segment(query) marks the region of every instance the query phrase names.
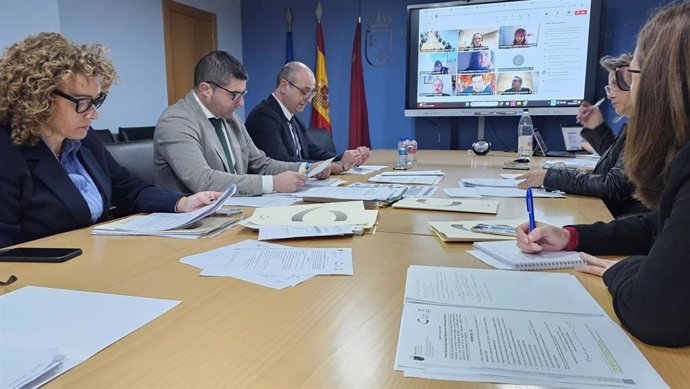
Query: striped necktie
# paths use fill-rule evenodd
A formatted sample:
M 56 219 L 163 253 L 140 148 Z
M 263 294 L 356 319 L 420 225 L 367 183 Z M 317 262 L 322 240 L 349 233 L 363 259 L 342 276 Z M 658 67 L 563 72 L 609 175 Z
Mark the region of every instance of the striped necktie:
M 294 114 L 289 121 L 289 125 L 294 146 L 294 156 L 299 159 L 302 159 L 301 146 L 298 134 L 297 133 L 298 129 L 297 128 L 297 122 Z
M 224 133 L 224 129 L 222 119 L 216 118 L 209 118 L 210 121 L 215 129 L 218 138 L 225 154 L 228 165 L 228 173 L 235 174 L 234 162 L 232 157 L 226 137 Z

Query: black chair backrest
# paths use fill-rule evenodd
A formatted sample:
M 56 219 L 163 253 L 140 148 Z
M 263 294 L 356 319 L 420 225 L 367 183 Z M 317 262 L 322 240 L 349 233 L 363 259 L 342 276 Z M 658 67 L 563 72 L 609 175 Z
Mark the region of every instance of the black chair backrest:
M 116 141 L 114 136 L 110 131 L 109 129 L 93 129 L 93 130 L 97 136 L 98 136 L 102 143 L 113 143 Z
M 323 149 L 336 153 L 336 148 L 332 136 L 329 131 L 325 128 L 308 128 L 307 130 L 310 140 L 317 145 Z
M 153 140 L 140 140 L 138 141 L 109 143 L 104 145 L 117 162 L 131 173 L 148 184 L 155 184 L 155 180 L 153 160 Z
M 149 139 L 153 139 L 154 134 L 155 126 L 145 126 L 143 127 L 119 127 L 119 137 L 120 141 L 129 141 Z

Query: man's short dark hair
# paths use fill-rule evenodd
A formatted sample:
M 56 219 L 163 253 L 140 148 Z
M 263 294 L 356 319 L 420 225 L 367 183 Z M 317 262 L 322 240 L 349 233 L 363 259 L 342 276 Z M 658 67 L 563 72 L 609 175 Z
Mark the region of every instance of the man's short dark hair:
M 203 56 L 197 63 L 194 70 L 194 86 L 198 87 L 200 83 L 210 81 L 222 85 L 226 84 L 231 78 L 244 81 L 248 79 L 248 75 L 246 70 L 242 63 L 230 54 L 224 51 L 211 51 Z

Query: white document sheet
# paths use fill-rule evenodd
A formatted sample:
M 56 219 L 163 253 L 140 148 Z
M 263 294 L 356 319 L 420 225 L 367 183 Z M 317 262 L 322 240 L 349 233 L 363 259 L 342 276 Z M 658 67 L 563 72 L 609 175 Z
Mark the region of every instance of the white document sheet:
M 376 187 L 358 187 L 346 186 L 344 187 L 325 187 L 311 188 L 307 190 L 296 193 L 295 196 L 302 198 L 315 198 L 340 200 L 385 201 L 389 199 L 400 199 L 405 190 L 404 188 Z
M 340 174 L 364 175 L 367 175 L 377 171 L 380 170 L 387 168 L 389 166 L 383 165 L 362 165 L 358 167 L 353 167 L 350 169 Z
M 513 180 L 522 175 L 523 174 L 507 173 L 503 173 L 499 175 L 505 179 L 509 179 Z
M 348 186 L 351 187 L 357 187 L 362 188 L 366 187 L 371 188 L 381 188 L 385 187 L 390 188 L 402 188 L 405 190 L 402 197 L 431 197 L 438 190 L 438 186 L 416 185 L 385 184 L 365 183 L 354 183 Z
M 353 226 L 343 225 L 337 225 L 335 226 L 261 226 L 259 229 L 259 233 L 258 237 L 260 241 L 310 237 L 339 236 L 353 236 Z
M 231 185 L 216 201 L 195 211 L 184 213 L 153 213 L 145 217 L 134 220 L 122 226 L 121 228 L 136 231 L 163 231 L 171 229 L 176 229 L 183 228 L 213 213 L 224 205 L 225 201 L 235 193 L 236 189 L 236 185 Z
M 412 266 L 408 271 L 405 298 L 395 365 L 408 376 L 427 378 L 580 388 L 618 387 L 631 388 L 663 388 L 667 386 L 620 327 L 610 319 L 573 275 L 552 273 L 522 273 L 493 270 Z
M 512 188 L 483 187 L 475 187 L 476 191 L 483 197 L 504 197 L 508 198 L 519 197 L 526 198 L 526 189 Z M 548 192 L 543 189 L 533 189 L 532 192 L 534 198 L 565 198 L 566 196 L 559 192 Z
M 333 160 L 335 158 L 331 158 L 329 159 L 321 162 L 313 169 L 307 173 L 307 177 L 314 177 L 323 171 L 327 168 L 330 168 L 330 164 Z
M 383 183 L 406 184 L 429 185 L 435 185 L 439 183 L 443 178 L 443 176 L 430 175 L 422 176 L 404 175 L 400 176 L 382 175 L 380 174 L 369 178 L 368 181 L 372 182 Z
M 344 275 L 353 275 L 353 270 L 351 249 L 347 248 L 321 249 L 295 248 L 282 249 L 276 248 L 274 249 L 249 249 L 233 250 L 227 253 L 211 267 L 207 267 L 199 274 L 209 276 L 232 276 L 236 274 L 275 275 L 323 275 L 327 274 Z
M 380 173 L 381 176 L 443 176 L 446 174 L 440 170 L 433 170 L 419 171 L 409 170 L 407 171 L 388 171 Z
M 257 196 L 250 197 L 230 197 L 225 201 L 225 205 L 234 206 L 240 206 L 260 208 L 267 207 L 286 206 L 301 202 L 301 199 L 292 197 L 279 197 Z
M 0 342 L 4 347 L 19 347 L 38 350 L 56 349 L 65 356 L 65 361 L 40 381 L 31 384 L 38 386 L 51 380 L 176 306 L 181 301 L 165 300 L 140 297 L 27 286 L 13 292 L 0 296 L 0 311 L 2 315 Z
M 327 179 L 321 180 L 314 178 L 309 178 L 307 182 L 306 182 L 304 186 L 309 188 L 310 187 L 321 187 L 338 186 L 347 182 L 337 177 L 332 177 Z
M 459 186 L 470 187 L 486 187 L 509 188 L 517 188 L 519 183 L 525 180 L 506 179 L 482 178 L 462 178 L 459 182 Z
M 60 369 L 66 355 L 60 353 L 57 348 L 35 349 L 28 348 L 17 345 L 8 345 L 0 343 L 0 388 L 4 389 L 8 388 L 35 387 L 36 385 L 30 384 L 34 381 L 41 380 L 41 376 L 51 374 L 51 370 L 56 369 Z
M 476 198 L 481 197 L 481 195 L 476 188 L 470 187 L 460 187 L 456 188 L 443 188 L 443 191 L 450 197 L 459 197 Z

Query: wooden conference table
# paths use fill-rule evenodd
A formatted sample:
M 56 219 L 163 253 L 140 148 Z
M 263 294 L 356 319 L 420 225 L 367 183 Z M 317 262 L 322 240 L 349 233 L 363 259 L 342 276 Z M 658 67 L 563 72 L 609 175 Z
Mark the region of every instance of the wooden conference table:
M 393 367 L 402 308 L 406 272 L 409 265 L 425 265 L 488 268 L 464 252 L 470 244 L 445 244 L 429 232 L 425 222 L 432 220 L 469 220 L 479 217 L 471 214 L 413 211 L 390 209 L 380 209 L 380 223 L 377 233 L 351 238 L 288 241 L 288 245 L 304 247 L 353 247 L 355 276 L 319 276 L 297 286 L 278 291 L 230 278 L 198 276 L 199 270 L 179 263 L 179 258 L 248 239 L 256 239 L 256 234 L 237 227 L 216 237 L 194 241 L 167 238 L 90 236 L 90 228 L 33 241 L 30 246 L 57 247 L 81 247 L 84 254 L 63 264 L 36 264 L 0 263 L 0 275 L 16 274 L 18 281 L 9 287 L 0 287 L 0 295 L 30 285 L 179 300 L 181 304 L 48 384 L 48 388 L 161 387 L 350 388 L 394 388 L 499 387 L 494 384 L 428 380 L 406 378 Z M 418 153 L 419 169 L 443 169 L 447 174 L 440 187 L 455 187 L 460 177 L 499 177 L 501 163 L 512 159 L 513 155 L 500 153 L 479 157 L 456 151 L 422 151 Z M 557 223 L 583 223 L 611 219 L 607 209 L 598 199 L 570 196 L 566 199 L 535 199 L 537 218 Z M 649 346 L 632 339 L 670 387 L 690 387 L 690 348 L 673 349 Z M 581 282 L 614 320 L 610 296 L 600 278 L 574 272 Z M 498 217 L 525 217 L 524 199 L 501 199 Z M 395 157 L 393 150 L 376 150 L 370 164 L 391 164 Z M 363 180 L 367 178 L 346 176 L 348 180 Z

